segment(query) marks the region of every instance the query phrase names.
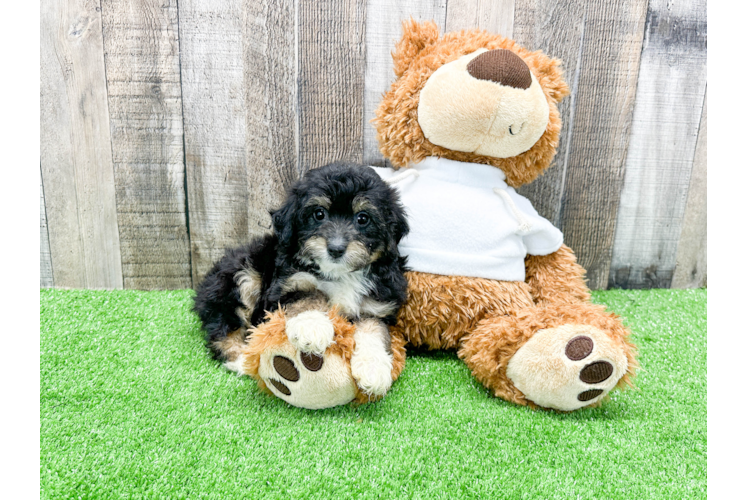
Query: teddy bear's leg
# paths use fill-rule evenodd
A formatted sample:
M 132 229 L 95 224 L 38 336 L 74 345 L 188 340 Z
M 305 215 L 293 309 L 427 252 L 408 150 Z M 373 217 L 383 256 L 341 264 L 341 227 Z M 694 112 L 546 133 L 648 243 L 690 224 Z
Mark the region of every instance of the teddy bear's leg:
M 525 260 L 526 276 L 526 282 L 529 287 L 532 298 L 535 304 L 541 306 L 549 304 L 569 304 L 588 303 L 591 297 L 589 289 L 585 282 L 585 269 L 577 263 L 576 257 L 571 249 L 563 244 L 557 251 L 547 255 L 540 256 L 528 255 Z
M 477 378 L 497 396 L 519 404 L 569 411 L 599 403 L 613 388 L 631 384 L 630 379 L 636 367 L 635 349 L 628 339 L 629 333 L 615 315 L 606 313 L 601 306 L 585 303 L 553 305 L 520 311 L 518 314 L 484 319 L 466 339 L 459 352 Z
M 242 366 L 241 372 L 253 376 L 261 388 L 295 406 L 312 409 L 328 408 L 353 401 L 366 402 L 379 399 L 404 368 L 405 351 L 403 338 L 393 338 L 391 342 L 391 354 L 387 377 L 378 371 L 354 378 L 353 366 L 370 368 L 368 357 L 371 345 L 382 332 L 373 324 L 364 323 L 364 329 L 351 323 L 337 312 L 336 308 L 328 309 L 326 301 L 309 299 L 291 304 L 268 315 L 267 320 L 252 331 L 247 344 L 238 363 Z M 383 391 L 379 388 L 383 385 L 387 386 Z

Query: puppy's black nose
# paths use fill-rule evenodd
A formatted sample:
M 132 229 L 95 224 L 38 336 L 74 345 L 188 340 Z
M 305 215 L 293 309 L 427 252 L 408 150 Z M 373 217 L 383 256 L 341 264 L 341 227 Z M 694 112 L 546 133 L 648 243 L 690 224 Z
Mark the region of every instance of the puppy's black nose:
M 346 245 L 343 243 L 336 242 L 328 243 L 327 250 L 329 255 L 334 259 L 341 257 L 345 253 L 346 249 Z

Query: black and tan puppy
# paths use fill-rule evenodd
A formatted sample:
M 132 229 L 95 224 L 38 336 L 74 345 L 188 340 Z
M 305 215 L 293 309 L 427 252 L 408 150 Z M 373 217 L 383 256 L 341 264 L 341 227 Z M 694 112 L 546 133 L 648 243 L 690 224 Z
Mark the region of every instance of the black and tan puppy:
M 373 394 L 384 393 L 391 382 L 388 365 L 389 336 L 387 326 L 394 324 L 398 309 L 406 299 L 405 258 L 398 254 L 398 243 L 409 232 L 405 214 L 396 192 L 369 167 L 346 163 L 334 163 L 309 172 L 292 186 L 282 207 L 272 213 L 273 233 L 254 239 L 248 246 L 227 250 L 225 255 L 211 270 L 197 289 L 195 308 L 202 321 L 208 344 L 216 358 L 226 361 L 226 367 L 241 372 L 240 353 L 249 327 L 259 325 L 267 311 L 314 296 L 324 295 L 329 306 L 335 306 L 357 326 L 357 350 L 361 355 L 352 360 L 352 370 L 363 372 L 359 383 L 364 390 Z M 302 352 L 321 355 L 334 339 L 326 312 L 311 310 L 298 316 L 289 325 L 287 333 L 290 341 Z

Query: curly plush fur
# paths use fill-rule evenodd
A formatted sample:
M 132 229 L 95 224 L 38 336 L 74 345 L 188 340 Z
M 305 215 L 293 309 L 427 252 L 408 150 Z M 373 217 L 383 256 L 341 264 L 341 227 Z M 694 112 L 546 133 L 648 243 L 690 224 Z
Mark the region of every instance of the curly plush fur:
M 371 168 L 341 163 L 335 163 L 309 172 L 289 190 L 288 196 L 283 206 L 271 215 L 278 240 L 276 251 L 274 280 L 268 291 L 266 309 L 270 311 L 276 302 L 292 300 L 292 292 L 304 292 L 311 284 L 332 296 L 343 294 L 338 304 L 343 313 L 354 319 L 364 314 L 379 317 L 389 324 L 394 324 L 397 310 L 404 301 L 407 284 L 404 275 L 406 259 L 399 255 L 398 243 L 408 232 L 408 224 L 396 191 L 383 182 Z M 390 305 L 385 314 L 373 313 L 377 303 L 383 306 Z M 341 253 L 337 261 L 332 255 L 337 247 Z M 361 224 L 361 214 L 366 214 L 366 224 Z M 359 293 L 360 298 L 349 297 L 354 293 Z
M 265 299 L 275 273 L 275 260 L 278 244 L 277 236 L 273 233 L 253 239 L 249 244 L 237 248 L 228 249 L 220 261 L 216 262 L 197 288 L 193 308 L 200 318 L 206 337 L 206 342 L 215 358 L 224 361 L 232 361 L 237 356 L 237 342 L 243 343 L 244 336 L 234 332 L 252 325 L 256 325 L 262 320 L 267 303 Z M 242 297 L 242 285 L 248 286 L 252 289 Z M 259 278 L 254 282 L 246 283 L 251 274 Z

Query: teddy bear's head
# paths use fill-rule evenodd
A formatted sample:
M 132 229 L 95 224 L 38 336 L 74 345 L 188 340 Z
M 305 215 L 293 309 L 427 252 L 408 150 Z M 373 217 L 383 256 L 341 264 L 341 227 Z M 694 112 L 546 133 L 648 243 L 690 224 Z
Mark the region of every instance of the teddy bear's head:
M 560 70 L 560 62 L 541 53 L 528 51 L 508 38 L 478 30 L 449 33 L 440 38 L 437 25 L 432 22 L 418 23 L 412 19 L 403 23 L 404 34 L 393 53 L 396 79 L 378 108 L 374 119 L 381 151 L 397 167 L 406 167 L 429 156 L 434 156 L 460 161 L 494 165 L 503 171 L 510 186 L 517 187 L 532 181 L 549 165 L 556 151 L 561 125 L 557 103 L 570 92 Z

